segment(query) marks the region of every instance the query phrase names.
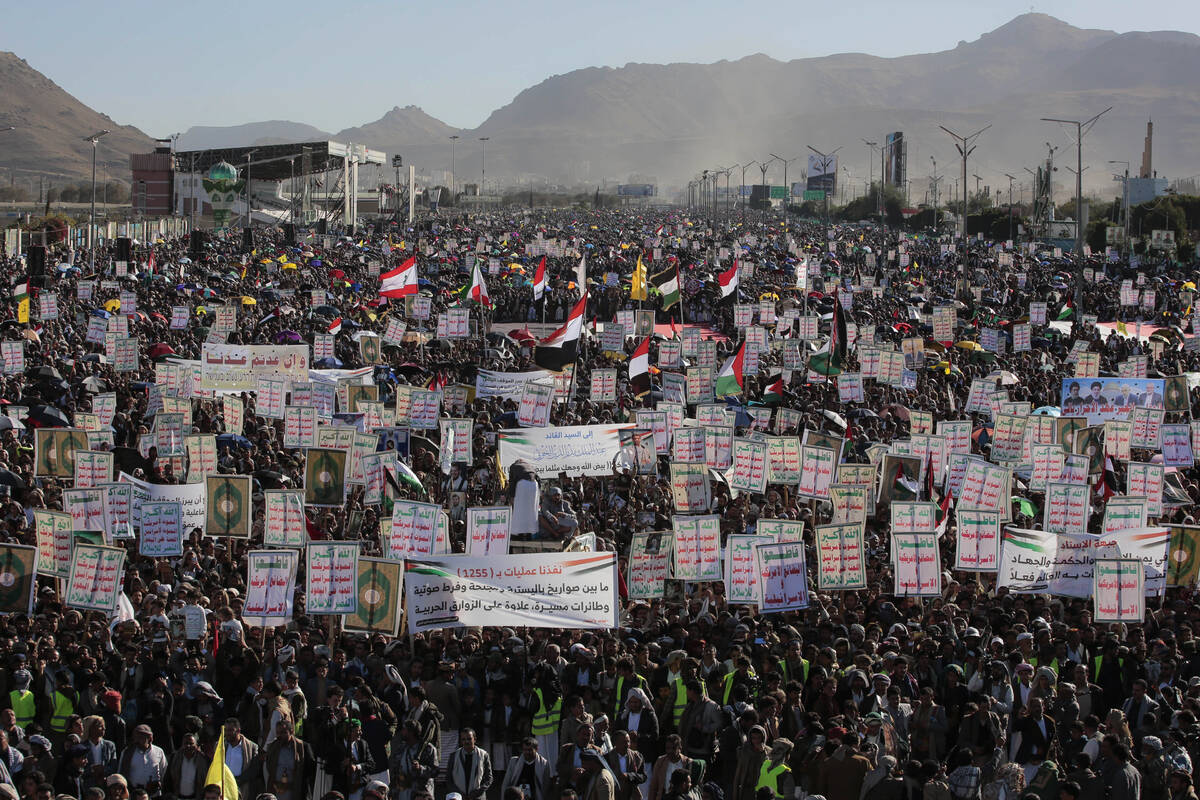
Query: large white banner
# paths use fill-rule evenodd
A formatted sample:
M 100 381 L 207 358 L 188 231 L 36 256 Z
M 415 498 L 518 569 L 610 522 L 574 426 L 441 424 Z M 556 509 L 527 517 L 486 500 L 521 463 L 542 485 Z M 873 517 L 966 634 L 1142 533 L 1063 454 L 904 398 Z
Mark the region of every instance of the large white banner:
M 239 391 L 253 391 L 257 389 L 257 381 L 261 379 L 281 379 L 296 382 L 309 381 L 309 347 L 305 345 L 232 345 L 205 343 L 203 347 L 201 362 L 201 390 Z
M 529 462 L 539 475 L 545 477 L 557 477 L 560 472 L 566 472 L 568 477 L 593 476 L 611 476 L 613 463 L 621 448 L 620 430 L 633 429 L 632 424 L 615 425 L 564 426 L 503 430 L 498 433 L 499 455 L 502 469 L 506 470 L 518 459 Z
M 537 380 L 552 381 L 555 374 L 545 370 L 537 370 L 515 373 L 499 372 L 490 370 L 480 369 L 477 374 L 476 383 L 476 398 L 500 397 L 520 402 L 526 383 Z
M 119 483 L 129 483 L 132 487 L 132 499 L 130 505 L 130 524 L 140 530 L 142 504 L 150 502 L 179 502 L 181 506 L 183 527 L 183 534 L 185 541 L 194 528 L 204 529 L 206 524 L 207 504 L 207 492 L 206 483 L 174 485 L 149 483 L 136 478 L 122 471 L 119 475 Z
M 247 624 L 262 627 L 271 627 L 287 624 L 293 616 L 299 554 L 297 550 L 281 549 L 249 551 L 247 555 L 247 588 L 242 617 Z
M 614 628 L 618 626 L 619 600 L 616 553 L 540 553 L 479 558 L 461 555 L 441 558 L 410 558 L 405 561 L 405 601 L 410 632 L 477 626 L 517 626 L 555 628 Z
M 1134 558 L 1143 562 L 1145 591 L 1151 594 L 1161 593 L 1166 587 L 1167 557 L 1170 534 L 1168 528 L 1146 527 L 1114 531 L 1105 535 L 1081 534 L 1056 534 L 1049 532 L 1008 527 L 1003 532 L 998 583 L 1015 593 L 1039 593 L 1084 598 L 1091 597 L 1094 589 L 1094 566 L 1097 558 Z

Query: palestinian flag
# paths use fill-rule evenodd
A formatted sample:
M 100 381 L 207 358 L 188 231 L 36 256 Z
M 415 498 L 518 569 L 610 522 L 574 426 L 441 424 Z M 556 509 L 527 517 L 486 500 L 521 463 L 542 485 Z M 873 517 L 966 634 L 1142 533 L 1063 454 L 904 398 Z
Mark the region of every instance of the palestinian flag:
M 741 394 L 744 386 L 743 369 L 746 344 L 744 340 L 736 353 L 736 354 L 727 360 L 717 377 L 715 384 L 715 396 L 720 397 Z
M 28 282 L 23 282 L 16 285 L 13 289 L 14 299 L 17 305 L 17 322 L 28 324 L 30 317 L 30 298 L 28 292 Z
M 647 292 L 646 288 L 647 272 L 641 256 L 640 253 L 632 277 L 630 295 L 631 299 L 636 300 L 643 301 L 647 300 Z
M 409 295 L 416 295 L 418 288 L 418 281 L 415 255 L 411 257 L 395 268 L 381 275 L 380 295 L 384 297 L 399 298 Z
M 662 310 L 667 310 L 680 301 L 680 283 L 677 266 L 674 265 L 663 272 L 653 276 L 652 280 L 662 297 Z
M 490 298 L 486 284 L 484 280 L 480 264 L 477 260 L 473 270 L 471 283 L 466 293 L 466 298 L 477 302 L 486 307 L 491 308 L 491 303 Z
M 1071 318 L 1075 311 L 1075 306 L 1073 298 L 1068 297 L 1062 309 L 1057 316 L 1056 321 L 1062 321 Z
M 920 484 L 916 481 L 908 478 L 905 474 L 903 464 L 897 466 L 892 488 L 891 495 L 892 500 L 904 502 L 911 501 L 918 501 L 920 492 Z
M 645 337 L 636 348 L 628 363 L 628 371 L 630 388 L 636 396 L 640 397 L 649 393 L 650 388 L 649 360 L 648 362 L 650 337 Z
M 540 260 L 535 272 L 533 283 L 533 295 L 534 303 L 542 300 L 547 286 L 546 273 L 546 259 L 544 255 Z
M 404 489 L 410 490 L 420 495 L 425 495 L 426 491 L 419 478 L 405 462 L 397 461 L 394 466 L 394 470 L 389 467 L 384 470 L 386 483 L 397 495 Z
M 938 506 L 937 515 L 936 532 L 939 537 L 945 534 L 950 516 L 951 503 L 951 495 L 948 491 Z
M 739 263 L 735 258 L 731 267 L 725 272 L 718 273 L 718 281 L 721 291 L 721 295 L 723 299 L 735 295 L 739 283 L 738 279 Z
M 761 398 L 761 402 L 765 405 L 772 405 L 781 403 L 784 398 L 784 383 L 781 374 L 764 388 Z
M 549 337 L 539 342 L 535 349 L 534 360 L 538 366 L 559 373 L 566 365 L 574 363 L 578 355 L 579 346 L 587 300 L 586 291 L 572 309 L 565 323 Z
M 343 317 L 338 317 L 328 326 L 327 333 L 330 335 L 336 335 L 343 329 Z

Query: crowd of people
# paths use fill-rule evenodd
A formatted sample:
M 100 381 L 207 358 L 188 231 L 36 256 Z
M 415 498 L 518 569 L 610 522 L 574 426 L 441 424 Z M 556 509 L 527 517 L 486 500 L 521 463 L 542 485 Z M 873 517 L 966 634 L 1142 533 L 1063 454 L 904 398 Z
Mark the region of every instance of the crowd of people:
M 304 454 L 283 444 L 282 421 L 255 415 L 255 393 L 246 391 L 244 430 L 230 431 L 218 397 L 189 397 L 192 433 L 221 434 L 218 472 L 255 476 L 254 529 L 248 539 L 190 531 L 180 558 L 142 557 L 134 540 L 113 540 L 128 551 L 123 586 L 130 612 L 113 617 L 69 606 L 55 577 L 39 576 L 31 613 L 10 613 L 0 626 L 0 800 L 228 800 L 233 787 L 210 777 L 213 758 L 224 759 L 239 797 L 262 800 L 778 800 L 1027 800 L 1194 800 L 1193 763 L 1200 755 L 1200 612 L 1194 580 L 1150 597 L 1141 623 L 1097 623 L 1087 598 L 1010 591 L 993 572 L 956 571 L 954 515 L 940 531 L 941 591 L 937 597 L 897 596 L 887 513 L 865 518 L 866 589 L 812 593 L 809 608 L 772 615 L 729 601 L 723 582 L 666 582 L 661 598 L 623 601 L 619 629 L 484 627 L 369 636 L 342 631 L 335 620 L 306 614 L 301 590 L 289 623 L 269 629 L 242 622 L 247 551 L 263 546 L 262 489 L 303 485 Z M 1196 266 L 1170 262 L 1130 269 L 1126 257 L 1074 256 L 1041 247 L 774 217 L 711 219 L 686 210 L 548 211 L 519 209 L 284 242 L 282 231 L 258 230 L 254 252 L 243 252 L 241 236 L 136 242 L 132 261 L 118 273 L 113 242 L 90 253 L 52 245 L 45 276 L 29 280 L 33 314 L 19 322 L 16 287 L 3 309 L 2 339 L 24 342 L 25 370 L 0 377 L 0 402 L 25 409 L 58 409 L 67 425 L 103 390 L 118 395 L 108 443 L 122 471 L 152 484 L 184 484 L 188 471 L 138 444 L 153 428 L 148 393 L 163 359 L 200 359 L 216 305 L 238 305 L 231 344 L 271 344 L 335 332 L 336 362 L 348 371 L 367 365 L 386 405 L 401 385 L 475 385 L 479 369 L 514 372 L 536 369 L 528 328 L 545 338 L 587 291 L 585 322 L 569 398 L 552 408 L 552 426 L 625 422 L 663 397 L 665 367 L 651 369 L 651 391 L 637 393 L 625 371 L 641 338 L 629 335 L 621 355 L 600 347 L 600 330 L 622 310 L 654 310 L 650 365 L 664 343 L 695 327 L 717 343 L 722 364 L 743 342 L 734 307 L 770 299 L 779 319 L 730 408 L 768 408 L 778 435 L 822 434 L 845 443 L 839 460 L 860 465 L 911 434 L 914 411 L 971 423 L 971 452 L 987 458 L 994 433 L 989 413 L 966 410 L 973 381 L 983 379 L 1029 409 L 1083 407 L 1092 380 L 1078 379 L 1084 397 L 1061 397 L 1081 349 L 1098 354 L 1100 375 L 1116 376 L 1124 362 L 1146 356 L 1145 379 L 1200 371 L 1200 353 L 1189 347 Z M 607 476 L 532 475 L 538 493 L 520 497 L 497 473 L 496 432 L 516 426 L 517 401 L 470 394 L 471 460 L 448 464 L 434 435 L 413 436 L 405 459 L 422 486 L 398 484 L 397 495 L 450 508 L 450 551 L 464 551 L 464 507 L 535 503 L 536 540 L 556 548 L 584 538 L 619 556 L 623 579 L 634 533 L 672 530 L 669 454 L 646 473 L 617 467 Z M 838 317 L 881 344 L 921 338 L 911 387 L 868 382 L 863 400 L 842 401 L 834 371 L 784 365 L 784 347 L 796 339 L 791 312 L 821 317 L 819 337 L 801 344 L 806 360 L 835 338 Z M 44 413 L 0 424 L 4 540 L 35 546 L 34 511 L 61 508 L 71 481 L 38 475 L 32 436 Z M 364 363 L 356 331 L 382 332 L 406 305 L 379 299 L 379 275 L 413 255 L 434 316 L 452 306 L 469 307 L 474 327 L 468 338 L 435 339 L 428 323 L 411 320 L 404 340 L 384 347 L 381 365 Z M 774 482 L 761 494 L 733 490 L 715 473 L 709 488 L 723 537 L 754 532 L 761 519 L 801 521 L 812 566 L 815 527 L 829 522 L 833 508 Z M 355 486 L 342 507 L 306 509 L 312 538 L 361 541 L 363 555 L 384 554 L 378 531 L 386 512 Z M 86 334 L 90 320 L 124 291 L 137 295 L 128 330 L 140 348 L 137 370 L 118 372 Z M 1159 525 L 1191 526 L 1200 489 L 1194 467 L 1171 468 Z M 1106 481 L 1123 490 L 1129 460 L 1113 459 L 1101 477 L 1089 477 L 1090 531 L 1102 525 Z M 1045 496 L 1021 480 L 1012 489 L 1012 525 L 1039 530 Z M 1013 352 L 1013 329 L 1030 318 L 1030 303 L 1047 304 L 1030 350 Z M 592 371 L 618 367 L 616 402 L 589 399 Z M 209 624 L 190 639 L 172 620 L 184 605 L 202 607 Z M 934 341 L 931 315 L 943 305 L 956 308 L 954 342 Z M 677 269 L 681 301 L 664 310 L 652 276 Z M 463 299 L 478 260 L 490 303 Z M 1145 309 L 1123 304 L 1119 287 L 1129 279 L 1152 302 Z M 13 284 L 28 280 L 24 254 L 1 261 Z M 56 294 L 58 319 L 38 319 L 38 294 Z M 737 290 L 725 295 L 717 275 L 739 265 Z M 631 298 L 640 261 L 650 290 L 645 300 Z M 532 284 L 544 253 L 547 287 L 537 302 Z M 1007 348 L 981 349 L 984 329 L 997 330 Z M 931 485 L 913 493 L 937 503 L 951 490 Z M 172 328 L 170 309 L 188 307 L 187 327 Z M 1198 397 L 1190 389 L 1180 417 L 1190 422 Z M 82 280 L 98 287 L 87 300 L 76 290 Z M 783 395 L 768 403 L 766 390 L 779 380 Z M 759 417 L 738 414 L 739 435 Z M 851 342 L 841 369 L 859 363 Z

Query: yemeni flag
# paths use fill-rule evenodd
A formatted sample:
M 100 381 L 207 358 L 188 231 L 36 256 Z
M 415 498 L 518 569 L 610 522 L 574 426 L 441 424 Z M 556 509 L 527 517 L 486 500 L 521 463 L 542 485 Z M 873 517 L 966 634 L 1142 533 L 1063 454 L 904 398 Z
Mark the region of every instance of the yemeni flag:
M 546 259 L 544 255 L 540 260 L 535 272 L 533 283 L 533 293 L 534 303 L 542 300 L 547 286 L 546 273 Z
M 667 310 L 680 301 L 680 284 L 677 265 L 673 266 L 659 274 L 652 276 L 652 280 L 662 297 L 662 310 Z
M 628 364 L 628 371 L 630 387 L 635 395 L 639 397 L 646 395 L 650 392 L 649 355 L 649 345 L 650 337 L 645 337 L 636 348 Z
M 1103 472 L 1096 484 L 1094 488 L 1094 493 L 1098 502 L 1107 503 L 1107 501 L 1118 493 L 1118 487 L 1115 469 L 1111 456 L 1106 456 Z
M 331 335 L 336 335 L 343 329 L 343 317 L 338 317 L 328 326 L 327 333 Z
M 784 384 L 782 374 L 780 374 L 764 388 L 761 398 L 761 402 L 765 405 L 773 405 L 781 403 L 784 398 Z
M 466 298 L 477 302 L 486 307 L 491 308 L 491 303 L 490 298 L 486 284 L 484 280 L 480 262 L 476 261 L 472 275 L 472 280 L 466 294 Z
M 715 384 L 715 397 L 722 397 L 741 394 L 744 386 L 743 370 L 746 344 L 744 340 L 736 353 L 736 354 L 727 360 L 717 377 Z
M 578 352 L 587 300 L 586 291 L 572 309 L 564 325 L 535 347 L 534 360 L 537 365 L 550 371 L 561 372 L 564 367 L 575 362 Z
M 30 298 L 28 292 L 28 282 L 23 282 L 16 285 L 13 289 L 13 293 L 17 306 L 17 322 L 27 324 L 30 318 Z
M 718 281 L 723 299 L 734 296 L 738 287 L 739 279 L 738 281 L 739 263 L 735 258 L 732 265 L 727 271 L 718 273 Z
M 415 295 L 418 290 L 418 281 L 415 255 L 411 257 L 395 268 L 381 275 L 380 297 L 400 298 L 410 295 Z

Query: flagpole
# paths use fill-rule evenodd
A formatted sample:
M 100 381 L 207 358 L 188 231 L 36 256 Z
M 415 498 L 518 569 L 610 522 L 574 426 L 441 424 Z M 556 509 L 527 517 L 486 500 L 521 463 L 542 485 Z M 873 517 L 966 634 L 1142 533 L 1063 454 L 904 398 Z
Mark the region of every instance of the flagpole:
M 679 293 L 680 317 L 681 331 L 686 325 L 686 316 L 684 308 L 684 299 L 683 288 L 680 276 L 678 261 L 677 261 L 675 269 L 676 275 L 676 282 Z

